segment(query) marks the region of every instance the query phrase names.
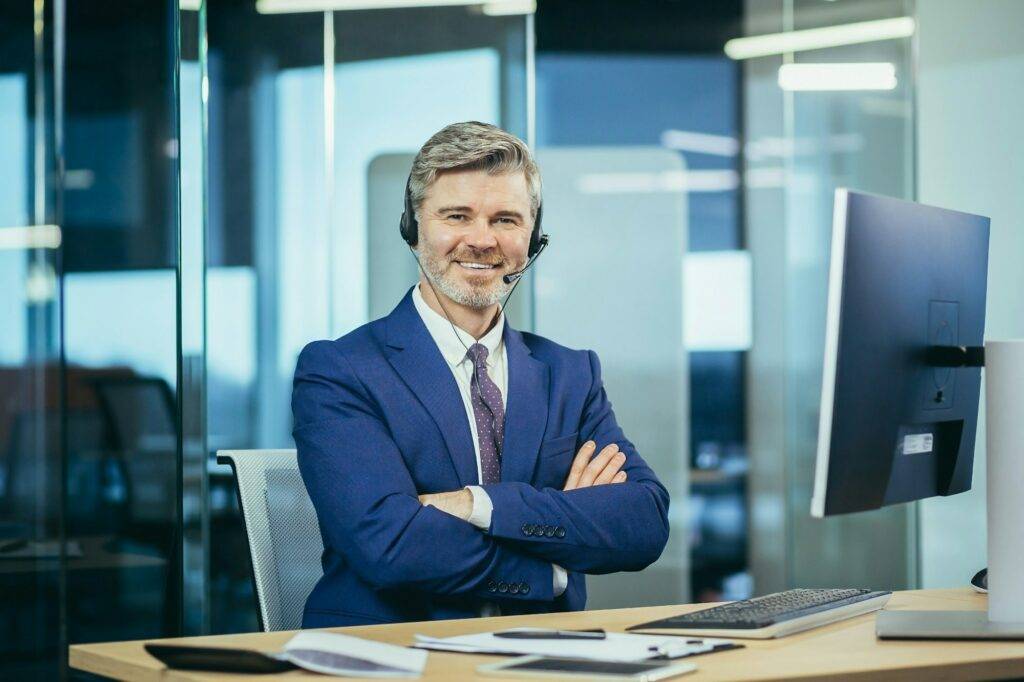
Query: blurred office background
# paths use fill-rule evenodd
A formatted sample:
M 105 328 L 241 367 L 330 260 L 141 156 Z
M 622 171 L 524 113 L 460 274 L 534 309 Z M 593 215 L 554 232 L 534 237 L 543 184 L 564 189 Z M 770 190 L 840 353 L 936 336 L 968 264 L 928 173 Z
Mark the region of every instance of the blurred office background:
M 218 448 L 291 448 L 290 382 L 297 353 L 308 340 L 335 337 L 390 311 L 417 276 L 396 229 L 410 158 L 430 134 L 451 121 L 476 119 L 504 126 L 536 147 L 545 181 L 545 225 L 552 242 L 507 309 L 513 325 L 601 354 L 607 386 L 622 425 L 673 493 L 671 545 L 646 574 L 592 578 L 590 608 L 731 599 L 798 586 L 936 587 L 963 584 L 984 562 L 984 433 L 980 432 L 974 491 L 952 498 L 823 521 L 808 518 L 819 394 L 833 189 L 843 186 L 990 215 L 993 220 L 988 336 L 1024 336 L 1024 247 L 1019 84 L 1024 78 L 1024 5 L 1014 0 L 733 0 L 711 3 L 682 0 L 515 0 L 426 2 L 253 0 L 137 2 L 107 6 L 70 0 L 10 0 L 0 6 L 0 467 L 0 678 L 65 678 L 68 643 L 257 629 L 248 553 L 230 471 L 213 460 Z M 811 28 L 821 30 L 796 48 L 786 37 Z M 848 25 L 866 23 L 869 39 L 852 40 Z

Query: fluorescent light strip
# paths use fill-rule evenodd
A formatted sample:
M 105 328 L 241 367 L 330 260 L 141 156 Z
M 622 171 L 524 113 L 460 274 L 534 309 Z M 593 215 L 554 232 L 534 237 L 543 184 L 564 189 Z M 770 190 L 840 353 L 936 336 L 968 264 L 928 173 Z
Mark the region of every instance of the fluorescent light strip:
M 732 58 L 738 60 L 847 45 L 908 37 L 915 33 L 915 20 L 911 17 L 894 18 L 862 22 L 818 28 L 734 39 L 727 42 L 724 48 L 727 55 Z
M 483 13 L 494 16 L 534 13 L 536 6 L 535 0 L 257 0 L 256 5 L 257 12 L 267 14 L 388 9 L 453 6 L 481 6 Z
M 0 228 L 0 250 L 52 249 L 57 249 L 61 245 L 62 235 L 60 227 L 56 225 L 36 225 L 32 226 L 10 227 Z
M 778 72 L 778 84 L 785 91 L 844 91 L 893 90 L 897 84 L 895 65 L 891 63 L 828 63 L 822 64 L 795 63 L 782 65 Z
M 456 5 L 481 5 L 481 0 L 257 0 L 256 8 L 259 13 L 266 14 L 361 10 L 443 6 Z
M 577 182 L 577 187 L 580 192 L 586 194 L 636 194 L 688 192 L 715 192 L 735 190 L 739 185 L 739 174 L 732 170 L 690 170 L 686 171 L 604 173 L 593 173 L 580 176 Z
M 483 14 L 490 16 L 505 16 L 534 14 L 536 11 L 536 0 L 496 0 L 483 4 L 482 9 Z

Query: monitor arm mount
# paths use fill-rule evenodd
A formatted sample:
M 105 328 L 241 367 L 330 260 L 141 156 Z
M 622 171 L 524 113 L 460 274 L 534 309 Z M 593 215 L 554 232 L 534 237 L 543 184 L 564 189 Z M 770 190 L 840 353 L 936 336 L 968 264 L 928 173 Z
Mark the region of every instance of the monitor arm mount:
M 928 365 L 934 367 L 983 367 L 985 363 L 985 351 L 984 346 L 928 346 L 926 353 L 926 360 Z

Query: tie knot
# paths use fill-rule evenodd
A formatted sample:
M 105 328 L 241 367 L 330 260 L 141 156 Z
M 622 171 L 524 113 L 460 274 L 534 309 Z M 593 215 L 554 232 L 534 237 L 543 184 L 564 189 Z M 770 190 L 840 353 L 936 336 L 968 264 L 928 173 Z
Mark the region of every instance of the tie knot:
M 468 348 L 468 357 L 473 361 L 475 365 L 480 365 L 481 363 L 485 363 L 489 353 L 488 349 L 483 344 L 475 343 Z

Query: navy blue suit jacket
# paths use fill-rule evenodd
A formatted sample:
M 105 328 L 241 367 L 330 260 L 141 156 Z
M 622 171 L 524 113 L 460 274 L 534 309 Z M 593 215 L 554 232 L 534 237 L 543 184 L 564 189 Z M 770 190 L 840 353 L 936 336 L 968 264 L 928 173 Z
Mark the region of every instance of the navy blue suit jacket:
M 293 394 L 294 432 L 300 470 L 318 516 L 325 549 L 322 560 L 324 573 L 307 600 L 302 626 L 315 627 L 469 617 L 478 615 L 484 602 L 498 602 L 503 615 L 583 609 L 586 596 L 584 574 L 641 570 L 660 556 L 668 537 L 668 493 L 620 429 L 602 385 L 597 357 L 592 351 L 571 350 L 535 335 L 504 328 L 508 375 L 501 482 L 484 486 L 493 503 L 492 526 L 485 531 L 417 500 L 419 494 L 450 491 L 478 483 L 475 453 L 465 408 L 454 377 L 413 304 L 410 291 L 391 314 L 335 340 L 309 343 L 298 358 Z M 600 449 L 613 441 L 626 455 L 627 483 L 561 491 L 577 448 L 591 438 Z M 570 571 L 566 592 L 554 598 L 552 562 Z

